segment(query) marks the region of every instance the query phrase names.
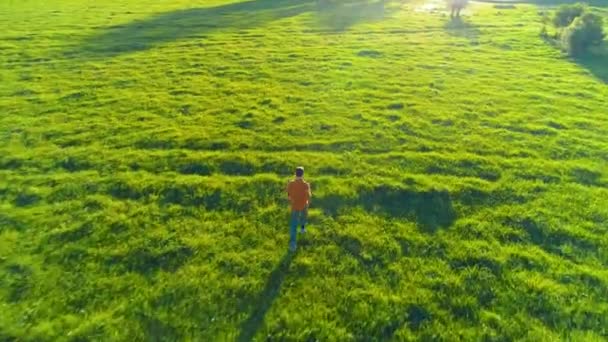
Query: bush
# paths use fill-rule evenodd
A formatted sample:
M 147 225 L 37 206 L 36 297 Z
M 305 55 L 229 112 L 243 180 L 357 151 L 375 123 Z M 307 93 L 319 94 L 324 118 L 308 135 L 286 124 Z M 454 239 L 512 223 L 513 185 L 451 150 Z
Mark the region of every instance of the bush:
M 566 28 L 562 34 L 562 44 L 568 53 L 573 56 L 579 55 L 587 51 L 589 47 L 600 44 L 604 38 L 603 25 L 603 18 L 598 15 L 590 13 L 586 13 L 576 19 Z
M 575 19 L 581 16 L 585 13 L 586 9 L 585 5 L 581 3 L 576 3 L 578 4 L 566 5 L 560 6 L 554 16 L 553 21 L 554 26 L 558 28 L 562 28 L 567 27 L 572 24 Z
M 541 38 L 546 39 L 550 38 L 549 37 L 549 33 L 546 27 L 547 26 L 543 26 L 541 29 L 540 34 Z

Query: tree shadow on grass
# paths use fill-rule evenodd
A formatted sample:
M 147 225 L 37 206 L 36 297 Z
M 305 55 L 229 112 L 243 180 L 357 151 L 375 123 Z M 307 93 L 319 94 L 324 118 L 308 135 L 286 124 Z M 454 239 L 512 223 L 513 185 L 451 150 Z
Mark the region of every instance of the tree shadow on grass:
M 367 211 L 383 213 L 392 217 L 411 217 L 415 219 L 419 227 L 428 233 L 433 233 L 442 228 L 446 228 L 452 225 L 456 218 L 456 213 L 453 207 L 452 201 L 448 192 L 444 191 L 433 190 L 420 192 L 411 190 L 395 189 L 388 187 L 379 187 L 372 190 L 364 192 L 360 194 L 359 201 Z
M 450 227 L 457 217 L 450 195 L 447 191 L 432 190 L 426 191 L 419 191 L 394 188 L 386 186 L 380 186 L 375 188 L 363 190 L 354 198 L 342 198 L 338 196 L 329 196 L 315 199 L 314 203 L 324 210 L 327 215 L 337 216 L 340 211 L 350 207 L 361 207 L 368 212 L 374 213 L 393 218 L 414 220 L 422 230 L 428 233 L 435 233 L 438 229 Z
M 599 47 L 591 53 L 589 55 L 580 57 L 574 59 L 575 62 L 586 69 L 590 71 L 592 75 L 603 82 L 603 83 L 608 84 L 608 43 L 605 43 L 604 46 Z
M 260 294 L 254 303 L 253 310 L 246 321 L 241 324 L 240 331 L 237 341 L 251 341 L 263 323 L 266 314 L 279 294 L 282 285 L 287 275 L 295 254 L 288 251 L 282 258 L 279 263 L 271 273 L 268 278 L 264 289 Z
M 605 0 L 529 0 L 525 2 L 533 3 L 537 5 L 548 6 L 557 6 L 567 4 L 573 4 L 582 2 L 594 7 L 608 7 L 608 2 Z
M 222 29 L 244 29 L 259 26 L 268 22 L 297 15 L 312 9 L 311 1 L 285 0 L 254 0 L 250 1 L 239 2 L 213 7 L 191 8 L 163 13 L 121 25 L 112 26 L 101 32 L 86 39 L 75 53 L 85 52 L 101 57 L 109 57 L 149 49 L 161 44 L 188 38 L 203 38 L 206 33 Z
M 120 25 L 111 26 L 99 33 L 86 38 L 74 49 L 66 52 L 66 56 L 85 57 L 111 57 L 134 52 L 147 50 L 164 43 L 178 41 L 183 39 L 206 38 L 206 34 L 218 31 L 233 30 L 242 30 L 262 26 L 274 21 L 296 16 L 308 12 L 315 12 L 323 24 L 333 17 L 336 26 L 330 25 L 336 28 L 344 29 L 361 21 L 382 18 L 384 10 L 384 0 L 350 0 L 335 2 L 331 0 L 251 0 L 212 7 L 194 8 L 173 11 L 159 14 L 143 19 Z
M 566 246 L 582 253 L 596 254 L 600 248 L 597 242 L 589 238 L 558 227 L 552 227 L 535 218 L 526 217 L 524 218 L 510 218 L 504 221 L 506 225 L 520 229 L 526 233 L 529 242 L 538 246 L 547 252 L 571 259 L 570 253 L 564 253 L 563 247 Z
M 608 41 L 598 46 L 592 47 L 586 54 L 576 57 L 570 57 L 570 61 L 577 64 L 590 72 L 592 76 L 604 83 L 608 85 Z M 556 49 L 564 49 L 558 37 L 552 36 L 543 37 L 544 42 Z
M 319 21 L 322 27 L 337 31 L 342 31 L 355 24 L 362 21 L 374 21 L 383 19 L 385 17 L 387 8 L 385 6 L 387 1 L 383 0 L 359 1 L 361 0 L 319 0 L 317 10 Z
M 481 2 L 499 4 L 503 5 L 506 4 L 533 4 L 541 6 L 557 6 L 567 4 L 572 4 L 582 2 L 595 7 L 608 7 L 608 2 L 605 0 L 476 0 L 477 2 Z

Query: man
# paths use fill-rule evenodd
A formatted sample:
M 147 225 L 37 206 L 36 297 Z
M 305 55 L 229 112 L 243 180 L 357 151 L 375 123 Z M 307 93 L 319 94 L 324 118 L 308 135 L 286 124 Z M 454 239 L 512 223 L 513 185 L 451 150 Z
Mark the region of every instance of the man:
M 296 249 L 296 245 L 297 225 L 301 226 L 300 233 L 306 233 L 305 227 L 309 202 L 312 195 L 311 193 L 310 184 L 303 180 L 304 172 L 304 167 L 297 167 L 295 171 L 295 179 L 289 182 L 287 188 L 288 197 L 291 207 L 290 237 L 289 248 L 293 253 Z
M 456 17 L 460 17 L 460 13 L 462 9 L 466 7 L 468 3 L 468 0 L 449 0 L 450 10 L 451 8 L 451 13 L 450 17 L 452 18 Z

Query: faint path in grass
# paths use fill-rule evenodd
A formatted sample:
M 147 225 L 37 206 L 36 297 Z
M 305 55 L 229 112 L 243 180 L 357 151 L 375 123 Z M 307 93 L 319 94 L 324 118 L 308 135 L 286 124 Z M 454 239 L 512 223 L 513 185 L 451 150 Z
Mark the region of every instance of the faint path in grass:
M 76 48 L 65 53 L 69 56 L 88 57 L 110 57 L 149 49 L 160 44 L 188 38 L 204 38 L 207 33 L 223 30 L 240 30 L 262 26 L 274 21 L 296 16 L 309 12 L 317 13 L 317 23 L 328 30 L 341 31 L 361 21 L 382 19 L 385 13 L 385 0 L 352 0 L 341 2 L 334 2 L 327 0 L 253 0 L 251 1 L 239 2 L 213 7 L 183 9 L 155 15 L 149 18 L 135 21 L 122 25 L 109 26 L 101 33 L 88 37 Z
M 278 264 L 268 277 L 264 290 L 260 294 L 256 301 L 253 304 L 253 310 L 246 321 L 241 324 L 240 331 L 237 341 L 251 341 L 263 323 L 266 314 L 279 294 L 282 285 L 287 275 L 289 268 L 294 257 L 294 253 L 286 252 Z

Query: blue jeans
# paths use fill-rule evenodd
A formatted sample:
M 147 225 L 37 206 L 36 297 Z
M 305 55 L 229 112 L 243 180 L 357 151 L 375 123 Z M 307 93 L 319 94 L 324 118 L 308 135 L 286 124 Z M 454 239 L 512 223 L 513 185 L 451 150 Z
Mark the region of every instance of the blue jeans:
M 292 210 L 291 214 L 290 227 L 290 241 L 289 243 L 291 248 L 296 248 L 297 226 L 300 225 L 306 225 L 307 211 L 305 208 L 304 210 Z

